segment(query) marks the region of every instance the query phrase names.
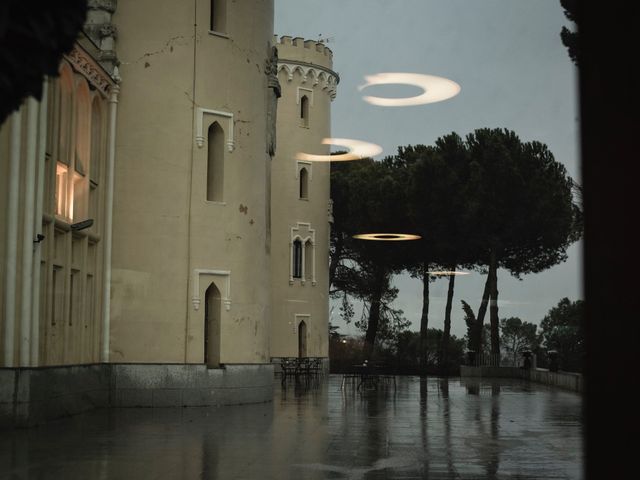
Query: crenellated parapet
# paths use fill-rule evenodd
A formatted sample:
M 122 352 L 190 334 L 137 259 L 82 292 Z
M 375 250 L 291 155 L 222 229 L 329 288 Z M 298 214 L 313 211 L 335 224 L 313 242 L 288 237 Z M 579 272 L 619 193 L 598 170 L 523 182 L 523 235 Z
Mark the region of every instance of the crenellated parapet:
M 339 81 L 339 75 L 332 68 L 332 51 L 321 42 L 306 40 L 300 37 L 283 36 L 279 38 L 274 35 L 273 44 L 278 48 L 278 73 L 285 70 L 288 82 L 292 82 L 297 71 L 300 75 L 301 84 L 313 88 L 318 86 L 321 90 L 326 91 L 332 100 L 335 98 Z
M 273 40 L 273 44 L 281 51 L 287 51 L 293 57 L 297 56 L 299 61 L 303 58 L 311 63 L 322 65 L 328 68 L 332 68 L 332 61 L 333 55 L 332 51 L 321 42 L 313 40 L 306 40 L 302 37 L 280 36 L 274 35 Z M 312 59 L 316 59 L 315 63 Z

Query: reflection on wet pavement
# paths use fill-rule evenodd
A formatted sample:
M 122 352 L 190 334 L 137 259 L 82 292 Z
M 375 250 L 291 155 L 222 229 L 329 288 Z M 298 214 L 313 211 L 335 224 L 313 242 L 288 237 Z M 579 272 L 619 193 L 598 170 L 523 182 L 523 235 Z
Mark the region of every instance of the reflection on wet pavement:
M 30 429 L 4 432 L 0 438 L 0 479 L 62 478 L 67 479 L 292 479 L 499 479 L 582 478 L 582 442 L 581 397 L 577 394 L 517 380 L 480 379 L 399 378 L 396 391 L 391 387 L 359 391 L 352 385 L 340 390 L 341 376 L 331 376 L 316 386 L 277 382 L 273 404 L 213 408 L 123 409 L 100 410 Z

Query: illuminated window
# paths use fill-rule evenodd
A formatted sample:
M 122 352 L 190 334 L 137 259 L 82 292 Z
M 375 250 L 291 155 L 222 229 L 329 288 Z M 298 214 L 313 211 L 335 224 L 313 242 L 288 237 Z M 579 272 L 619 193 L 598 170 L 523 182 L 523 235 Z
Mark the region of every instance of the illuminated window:
M 61 69 L 60 88 L 60 105 L 58 126 L 59 130 L 58 151 L 56 166 L 55 203 L 55 214 L 70 222 L 74 220 L 86 218 L 88 213 L 88 180 L 87 175 L 91 153 L 90 145 L 91 125 L 91 108 L 89 87 L 85 80 L 78 82 L 74 97 L 72 93 L 73 78 L 69 68 L 65 66 Z M 75 110 L 73 107 L 75 99 Z
M 210 30 L 214 32 L 226 33 L 226 22 L 227 10 L 226 0 L 211 0 L 210 5 Z
M 71 202 L 69 213 L 69 218 L 71 219 L 82 220 L 88 218 L 87 203 L 87 186 L 85 176 L 75 171 L 73 175 L 73 180 Z
M 73 121 L 73 75 L 69 66 L 64 64 L 60 71 L 59 88 L 59 105 L 57 119 L 57 147 L 56 170 L 54 200 L 55 214 L 58 216 L 68 218 L 70 210 L 69 191 L 70 193 L 69 178 L 69 168 L 72 163 L 72 158 L 71 137 Z
M 214 122 L 208 129 L 208 141 L 207 172 L 206 176 L 207 184 L 206 200 L 210 201 L 223 202 L 224 172 L 224 132 L 218 123 Z
M 88 217 L 88 182 L 87 173 L 89 169 L 89 165 L 91 153 L 91 148 L 90 144 L 91 138 L 91 100 L 89 88 L 86 81 L 82 79 L 77 85 L 75 96 L 76 103 L 75 122 L 75 145 L 73 163 L 73 181 L 69 195 L 71 202 L 67 217 L 71 220 L 82 220 Z
M 309 126 L 309 98 L 305 95 L 300 98 L 300 126 L 308 128 Z
M 56 177 L 55 200 L 55 214 L 61 216 L 66 216 L 68 209 L 67 203 L 68 197 L 67 190 L 68 192 L 68 166 L 60 162 L 57 162 L 56 167 Z

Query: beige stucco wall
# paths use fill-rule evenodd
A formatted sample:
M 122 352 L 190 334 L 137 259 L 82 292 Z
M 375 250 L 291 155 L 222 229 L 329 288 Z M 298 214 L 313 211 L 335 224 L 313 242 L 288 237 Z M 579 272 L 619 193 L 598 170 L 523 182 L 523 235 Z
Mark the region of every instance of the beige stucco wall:
M 277 41 L 280 68 L 279 79 L 283 92 L 278 105 L 277 150 L 272 166 L 272 263 L 273 315 L 271 337 L 271 357 L 298 356 L 298 324 L 303 319 L 307 326 L 307 356 L 328 356 L 328 247 L 329 163 L 299 164 L 295 158 L 297 152 L 324 154 L 329 152 L 329 147 L 321 144 L 322 139 L 330 136 L 330 107 L 335 86 L 326 81 L 332 67 L 332 54 L 328 49 L 314 41 L 305 41 L 300 38 L 283 37 Z M 315 286 L 311 280 L 291 279 L 291 239 L 298 233 L 303 239 L 310 235 L 309 228 L 315 232 Z M 309 170 L 308 199 L 299 199 L 299 170 L 303 165 Z M 303 94 L 310 97 L 308 128 L 300 125 L 300 98 Z M 297 229 L 292 235 L 292 228 Z
M 122 81 L 118 118 L 114 205 L 111 324 L 111 362 L 204 362 L 204 293 L 213 280 L 225 300 L 230 291 L 230 308 L 221 310 L 221 363 L 260 363 L 269 361 L 270 265 L 266 239 L 267 168 L 266 137 L 267 78 L 264 72 L 273 26 L 273 1 L 249 0 L 228 3 L 226 36 L 209 33 L 209 3 L 205 1 L 144 0 L 133 2 L 119 2 L 114 22 L 118 29 L 118 48 Z M 207 129 L 214 120 L 221 124 L 227 141 L 230 131 L 228 119 L 205 114 L 203 118 L 204 146 L 196 145 L 197 108 L 233 113 L 235 144 L 234 152 L 225 151 L 224 197 L 222 203 L 206 202 Z M 195 292 L 194 269 L 230 271 L 228 289 L 225 276 L 199 275 L 199 292 Z M 202 300 L 197 311 L 192 301 L 195 294 Z
M 221 293 L 220 363 L 266 363 L 271 357 L 298 355 L 297 323 L 304 319 L 307 325 L 307 356 L 328 356 L 328 232 L 329 164 L 309 164 L 309 199 L 298 199 L 298 166 L 293 156 L 299 151 L 325 153 L 330 150 L 319 142 L 330 135 L 330 102 L 335 94 L 330 51 L 316 42 L 286 37 L 279 41 L 273 40 L 273 1 L 251 0 L 228 3 L 226 29 L 222 34 L 209 32 L 209 1 L 200 0 L 184 2 L 142 0 L 119 3 L 113 21 L 118 30 L 119 73 L 122 79 L 117 115 L 109 356 L 110 362 L 157 363 L 203 363 L 205 292 L 212 281 Z M 99 227 L 81 233 L 82 241 L 74 243 L 64 219 L 53 218 L 53 183 L 45 193 L 46 237 L 43 247 L 43 261 L 47 262 L 40 339 L 40 365 L 74 364 L 99 361 L 102 301 L 102 246 L 105 232 Z M 89 242 L 97 242 L 95 258 L 95 299 L 82 298 L 83 312 L 91 304 L 95 311 L 89 331 L 82 323 L 52 325 L 51 263 L 59 263 L 58 250 L 65 250 L 64 274 L 67 279 L 77 251 L 88 257 Z M 313 70 L 279 70 L 282 95 L 278 105 L 277 152 L 272 161 L 266 151 L 268 89 L 265 68 L 271 45 L 278 43 L 281 61 Z M 224 152 L 224 197 L 221 202 L 206 201 L 207 129 L 215 120 L 224 131 L 225 141 L 230 141 L 233 126 L 234 148 Z M 290 246 L 293 227 L 303 236 L 315 235 L 315 281 L 290 280 Z M 9 129 L 7 123 L 0 128 L 1 190 L 7 192 Z M 6 194 L 0 200 L 0 273 L 5 276 Z M 298 88 L 308 89 L 311 97 L 309 128 L 300 127 Z M 20 299 L 21 242 L 18 238 L 16 299 Z M 69 281 L 65 280 L 63 318 L 70 316 Z M 56 152 L 46 174 L 54 181 Z M 104 163 L 100 183 L 102 196 L 106 187 L 106 169 Z M 221 112 L 234 118 L 202 113 L 202 109 Z M 17 322 L 15 346 L 19 345 L 19 318 Z M 203 141 L 196 141 L 201 121 Z M 17 223 L 21 232 L 23 210 Z M 6 302 L 1 291 L 0 308 Z M 276 321 L 271 325 L 272 305 Z

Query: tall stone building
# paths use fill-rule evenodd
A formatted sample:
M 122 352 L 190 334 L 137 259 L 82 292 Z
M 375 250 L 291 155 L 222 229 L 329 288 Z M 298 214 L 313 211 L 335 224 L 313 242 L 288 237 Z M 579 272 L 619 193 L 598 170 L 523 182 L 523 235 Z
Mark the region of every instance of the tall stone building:
M 329 166 L 295 162 L 296 151 L 322 152 L 321 139 L 329 135 L 329 108 L 339 78 L 331 69 L 331 52 L 319 43 L 289 38 L 273 39 L 273 0 L 196 0 L 181 2 L 160 0 L 92 0 L 84 31 L 74 49 L 61 62 L 59 78 L 48 80 L 43 101 L 29 100 L 0 127 L 0 244 L 2 287 L 0 294 L 0 425 L 22 425 L 99 406 L 145 406 L 206 405 L 270 401 L 272 394 L 274 356 L 327 356 Z
M 278 148 L 272 166 L 272 184 L 271 203 L 273 211 L 272 244 L 273 311 L 271 353 L 275 357 L 328 357 L 328 292 L 329 288 L 328 267 L 328 247 L 330 214 L 329 191 L 330 168 L 328 163 L 296 160 L 296 154 L 301 151 L 328 155 L 328 146 L 321 143 L 324 138 L 330 137 L 330 105 L 335 96 L 339 77 L 332 69 L 332 51 L 316 41 L 284 36 L 280 40 L 274 39 L 279 55 L 278 77 L 283 93 L 278 106 L 277 142 Z

